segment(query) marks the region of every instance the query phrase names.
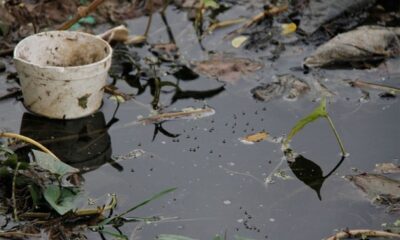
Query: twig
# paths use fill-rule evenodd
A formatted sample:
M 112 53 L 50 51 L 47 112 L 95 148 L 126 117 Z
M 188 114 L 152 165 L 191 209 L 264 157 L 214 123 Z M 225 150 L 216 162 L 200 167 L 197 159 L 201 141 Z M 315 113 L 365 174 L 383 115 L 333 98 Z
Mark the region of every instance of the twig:
M 29 238 L 33 237 L 37 238 L 41 238 L 41 235 L 39 234 L 32 234 L 18 231 L 10 232 L 4 231 L 0 231 L 0 237 L 4 238 L 17 239 L 25 239 L 29 237 Z
M 19 222 L 17 209 L 16 196 L 15 192 L 16 186 L 16 178 L 18 173 L 18 169 L 19 169 L 21 163 L 19 162 L 18 162 L 15 168 L 14 173 L 12 185 L 12 194 L 13 212 L 15 222 Z
M 286 11 L 288 8 L 288 6 L 286 5 L 284 6 L 280 6 L 278 7 L 274 6 L 265 10 L 265 11 L 258 14 L 254 16 L 250 19 L 240 28 L 228 34 L 225 38 L 230 39 L 243 32 L 251 26 L 259 22 L 265 18 L 271 16 L 277 15 L 281 13 Z
M 370 237 L 378 237 L 393 238 L 400 239 L 400 234 L 392 233 L 385 231 L 374 230 L 366 229 L 357 229 L 353 230 L 346 230 L 335 234 L 335 235 L 328 238 L 325 240 L 337 240 L 347 238 L 351 238 Z
M 149 0 L 150 8 L 149 6 L 150 14 L 149 12 L 149 17 L 145 31 L 144 35 L 147 39 L 148 35 L 148 33 L 149 33 L 152 21 L 153 13 L 153 0 Z
M 7 49 L 1 50 L 0 51 L 0 57 L 6 56 L 12 54 L 14 49 L 14 47 L 12 47 Z
M 75 16 L 71 19 L 61 25 L 58 29 L 59 30 L 66 30 L 68 29 L 82 18 L 87 16 L 90 13 L 96 9 L 99 5 L 105 1 L 106 0 L 94 0 L 92 3 L 87 6 L 83 6 L 79 7 Z
M 48 149 L 44 146 L 38 142 L 28 137 L 14 133 L 0 132 L 0 138 L 10 138 L 17 139 L 22 141 L 27 142 L 33 145 L 41 150 L 46 153 L 50 155 L 56 159 L 59 160 L 61 160 Z

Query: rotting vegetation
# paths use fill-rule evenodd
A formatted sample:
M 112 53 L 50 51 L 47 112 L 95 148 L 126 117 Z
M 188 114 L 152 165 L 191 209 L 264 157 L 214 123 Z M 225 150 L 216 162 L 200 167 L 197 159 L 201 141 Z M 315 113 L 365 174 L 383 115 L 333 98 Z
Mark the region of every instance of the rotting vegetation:
M 120 26 L 98 35 L 114 45 L 113 64 L 110 74 L 114 81 L 104 89 L 118 105 L 132 100 L 149 90 L 152 98 L 149 117 L 139 119 L 134 123 L 155 124 L 153 140 L 158 132 L 174 138 L 180 135 L 170 133 L 161 126 L 166 121 L 201 118 L 215 114 L 214 109 L 206 105 L 202 108 L 191 108 L 180 111 L 167 111 L 168 107 L 178 100 L 187 99 L 203 100 L 214 97 L 224 91 L 227 83 L 236 83 L 265 66 L 256 60 L 227 55 L 211 54 L 208 60 L 190 61 L 181 58 L 178 45 L 169 31 L 169 43 L 148 44 L 149 29 L 153 13 L 159 10 L 162 16 L 169 1 L 152 0 L 138 5 L 139 1 L 95 1 L 93 7 L 80 11 L 75 11 L 79 1 L 66 1 L 62 3 L 41 2 L 36 5 L 29 3 L 16 4 L 8 0 L 0 9 L 0 24 L 2 39 L 0 43 L 0 57 L 9 54 L 18 40 L 35 32 L 51 28 L 92 30 L 95 24 L 107 22 L 119 23 L 123 20 L 149 14 L 148 24 L 144 33 L 139 35 L 131 35 L 126 27 Z M 172 1 L 178 8 L 188 11 L 201 46 L 204 38 L 221 28 L 236 27 L 225 38 L 233 47 L 266 52 L 268 60 L 275 61 L 285 51 L 285 47 L 306 42 L 322 45 L 299 65 L 301 71 L 316 71 L 320 68 L 372 68 L 382 63 L 386 59 L 399 56 L 399 14 L 383 7 L 391 1 L 357 1 L 346 3 L 339 9 L 328 1 L 322 1 L 323 8 L 331 8 L 335 11 L 321 11 L 321 5 L 300 1 L 271 3 L 246 21 L 238 18 L 220 22 L 214 15 L 216 11 L 231 7 L 235 4 L 228 1 L 201 0 L 197 1 Z M 75 182 L 79 177 L 78 170 L 58 161 L 56 156 L 44 148 L 47 153 L 35 151 L 30 156 L 20 159 L 16 151 L 19 145 L 15 142 L 7 142 L 1 150 L 1 177 L 4 181 L 4 212 L 10 219 L 10 228 L 4 227 L 0 235 L 7 238 L 19 238 L 42 237 L 41 229 L 45 229 L 50 238 L 57 239 L 62 237 L 75 238 L 80 236 L 79 229 L 89 229 L 118 238 L 127 238 L 118 231 L 118 226 L 130 221 L 158 221 L 157 216 L 151 219 L 129 218 L 124 215 L 175 189 L 168 189 L 121 214 L 105 216 L 108 211 L 112 211 L 118 199 L 111 194 L 102 204 L 94 204 L 92 208 L 80 207 L 73 200 L 83 196 L 84 189 Z M 317 192 L 319 199 L 322 184 L 343 162 L 347 154 L 341 139 L 326 109 L 326 100 L 335 97 L 330 90 L 317 81 L 312 84 L 289 74 L 276 76 L 276 81 L 263 83 L 251 91 L 256 99 L 267 102 L 282 96 L 287 100 L 294 101 L 310 92 L 316 93 L 313 100 L 320 101 L 320 105 L 309 115 L 297 122 L 286 137 L 271 139 L 273 143 L 282 144 L 282 149 L 291 170 L 298 179 Z M 326 119 L 336 138 L 342 157 L 336 166 L 324 177 L 320 166 L 290 149 L 288 144 L 302 128 L 320 118 Z M 398 211 L 398 197 L 394 187 L 398 182 L 380 175 L 363 174 L 346 177 L 366 193 L 369 199 L 376 204 L 387 206 L 389 211 Z M 371 230 L 349 229 L 338 233 L 327 239 L 340 239 L 352 237 L 400 237 L 395 233 Z M 398 87 L 366 82 L 358 79 L 345 79 L 346 83 L 363 90 L 376 90 L 396 98 Z M 180 82 L 196 79 L 201 75 L 219 81 L 220 87 L 204 90 L 188 90 L 180 88 Z M 257 143 L 271 138 L 265 130 L 242 138 L 248 142 Z M 142 44 L 152 54 L 143 57 L 132 50 L 131 44 Z M 135 89 L 137 93 L 126 93 L 116 88 L 116 82 L 121 80 Z M 10 89 L 1 99 L 13 97 L 21 92 L 18 87 Z M 192 238 L 163 234 L 158 239 L 172 240 Z M 366 26 L 356 27 L 365 23 L 376 22 L 384 26 Z M 60 27 L 56 27 L 71 15 L 77 16 Z M 178 81 L 163 80 L 162 76 L 173 75 Z M 82 109 L 86 107 L 85 96 L 78 101 Z M 167 104 L 162 98 L 165 93 L 172 94 Z M 389 190 L 376 191 L 381 185 L 390 186 Z M 343 24 L 357 15 L 350 27 Z M 93 15 L 88 15 L 87 9 L 94 11 Z M 227 235 L 214 238 L 227 239 Z M 117 232 L 105 227 L 115 227 Z M 363 41 L 366 37 L 372 41 Z

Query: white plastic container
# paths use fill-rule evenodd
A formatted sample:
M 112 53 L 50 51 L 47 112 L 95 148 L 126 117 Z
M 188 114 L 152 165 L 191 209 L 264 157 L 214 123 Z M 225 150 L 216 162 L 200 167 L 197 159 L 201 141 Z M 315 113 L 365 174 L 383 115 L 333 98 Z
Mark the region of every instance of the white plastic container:
M 112 49 L 108 43 L 102 39 L 93 35 L 80 32 L 64 31 L 50 31 L 36 34 L 28 37 L 19 42 L 14 51 L 14 61 L 19 76 L 26 108 L 37 114 L 51 118 L 62 119 L 71 119 L 83 117 L 94 113 L 101 105 L 107 74 L 111 64 Z

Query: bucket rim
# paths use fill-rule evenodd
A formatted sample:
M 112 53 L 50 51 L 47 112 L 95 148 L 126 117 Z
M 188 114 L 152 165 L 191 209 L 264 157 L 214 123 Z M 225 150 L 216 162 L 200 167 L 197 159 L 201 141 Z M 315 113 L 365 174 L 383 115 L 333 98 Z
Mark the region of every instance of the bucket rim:
M 64 30 L 54 30 L 52 31 L 46 31 L 34 34 L 27 37 L 21 40 L 15 47 L 13 53 L 13 59 L 24 63 L 25 64 L 41 69 L 61 71 L 69 70 L 73 70 L 84 69 L 96 66 L 108 61 L 112 58 L 113 50 L 109 43 L 100 37 L 95 35 L 83 32 L 70 31 Z M 108 50 L 108 54 L 104 58 L 99 61 L 94 62 L 89 64 L 74 66 L 70 66 L 62 67 L 58 66 L 42 65 L 36 64 L 21 58 L 17 54 L 24 42 L 31 38 L 39 36 L 43 34 L 50 34 L 52 33 L 56 34 L 58 33 L 62 33 L 83 35 L 97 41 L 104 43 Z

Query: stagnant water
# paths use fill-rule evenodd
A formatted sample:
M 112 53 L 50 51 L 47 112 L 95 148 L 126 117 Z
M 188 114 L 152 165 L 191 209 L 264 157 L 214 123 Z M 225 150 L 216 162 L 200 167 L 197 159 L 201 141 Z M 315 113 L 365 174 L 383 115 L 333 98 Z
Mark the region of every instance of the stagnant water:
M 379 98 L 379 91 L 370 91 L 370 101 L 360 101 L 361 91 L 342 82 L 343 79 L 360 79 L 399 87 L 400 73 L 397 68 L 399 59 L 390 60 L 385 67 L 369 70 L 322 70 L 306 74 L 297 70 L 303 59 L 316 47 L 312 46 L 288 46 L 279 59 L 274 62 L 267 60 L 266 53 L 232 48 L 230 41 L 223 40 L 223 36 L 234 28 L 217 31 L 203 41 L 205 52 L 199 45 L 192 24 L 187 19 L 186 14 L 169 8 L 166 15 L 182 58 L 187 61 L 208 59 L 207 51 L 227 52 L 264 62 L 264 68 L 255 74 L 247 76 L 235 84 L 226 84 L 224 91 L 204 101 L 189 99 L 179 100 L 169 106 L 167 110 L 179 110 L 186 107 L 201 107 L 207 105 L 215 109 L 216 114 L 210 117 L 191 121 L 172 121 L 163 123 L 161 127 L 172 134 L 180 135 L 174 138 L 159 131 L 153 140 L 155 125 L 126 125 L 150 113 L 152 98 L 148 89 L 134 100 L 122 103 L 115 116 L 119 121 L 115 123 L 105 132 L 89 137 L 49 143 L 52 150 L 65 159 L 75 159 L 73 165 L 84 169 L 84 187 L 94 198 L 109 193 L 116 193 L 118 198 L 117 212 L 123 211 L 154 194 L 170 187 L 178 187 L 176 191 L 136 211 L 130 215 L 142 217 L 161 216 L 166 219 L 157 223 L 141 224 L 127 224 L 120 229 L 132 239 L 153 239 L 160 234 L 177 234 L 199 239 L 211 239 L 217 234 L 226 233 L 230 240 L 235 235 L 256 239 L 295 239 L 299 240 L 320 239 L 333 234 L 335 229 L 350 228 L 363 228 L 380 229 L 382 223 L 392 223 L 398 217 L 374 206 L 342 176 L 359 172 L 371 172 L 378 162 L 399 162 L 400 111 L 398 98 L 390 99 Z M 317 104 L 318 96 L 305 96 L 293 102 L 278 98 L 266 103 L 254 99 L 249 91 L 262 82 L 270 82 L 274 75 L 290 73 L 302 78 L 317 79 L 324 83 L 335 95 L 328 105 L 328 109 L 349 155 L 335 172 L 323 183 L 320 200 L 314 191 L 294 176 L 283 157 L 280 145 L 265 141 L 251 145 L 244 145 L 237 139 L 248 134 L 264 130 L 274 136 L 281 136 L 288 133 L 297 120 L 309 113 Z M 0 102 L 0 129 L 39 137 L 54 135 L 58 138 L 101 129 L 111 120 L 117 104 L 105 96 L 102 108 L 92 117 L 61 124 L 35 117 L 27 112 L 21 102 L 11 99 Z M 326 121 L 319 120 L 302 130 L 292 143 L 293 149 L 320 166 L 326 175 L 340 160 L 340 150 Z M 178 82 L 181 88 L 187 90 L 203 90 L 219 88 L 224 83 L 201 76 L 195 80 Z M 156 13 L 150 32 L 150 42 L 155 43 L 168 41 L 165 25 Z M 145 153 L 135 158 L 110 164 L 111 156 L 124 155 L 139 148 Z M 147 17 L 128 21 L 128 28 L 137 35 L 144 30 Z M 285 180 L 273 176 L 273 183 L 266 183 L 265 179 L 278 169 L 292 178 Z M 137 91 L 121 80 L 116 84 L 124 93 Z M 173 93 L 163 93 L 160 100 L 165 106 L 170 103 Z M 227 18 L 241 14 L 244 9 L 238 8 L 227 12 L 223 17 Z M 0 84 L 2 90 L 10 86 L 5 80 L 6 74 L 2 74 Z M 89 239 L 99 239 L 97 233 L 88 233 Z M 163 78 L 175 81 L 170 75 Z M 135 49 L 143 54 L 144 49 Z

